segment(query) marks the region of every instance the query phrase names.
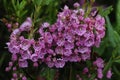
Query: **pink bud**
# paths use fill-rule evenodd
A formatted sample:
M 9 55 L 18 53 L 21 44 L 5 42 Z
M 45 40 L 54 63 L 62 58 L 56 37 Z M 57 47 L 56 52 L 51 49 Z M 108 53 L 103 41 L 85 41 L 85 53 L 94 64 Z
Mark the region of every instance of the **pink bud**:
M 107 73 L 106 77 L 109 79 L 111 79 L 112 75 L 112 73 L 110 69 Z
M 17 78 L 17 74 L 15 73 L 13 73 L 13 77 L 16 78 Z
M 15 67 L 13 67 L 13 71 L 16 71 L 18 69 Z
M 10 71 L 11 68 L 10 67 L 6 67 L 5 70 L 6 72 Z
M 13 66 L 13 62 L 9 62 L 9 66 L 12 67 Z
M 38 67 L 38 63 L 36 62 L 34 62 L 33 65 L 34 67 Z

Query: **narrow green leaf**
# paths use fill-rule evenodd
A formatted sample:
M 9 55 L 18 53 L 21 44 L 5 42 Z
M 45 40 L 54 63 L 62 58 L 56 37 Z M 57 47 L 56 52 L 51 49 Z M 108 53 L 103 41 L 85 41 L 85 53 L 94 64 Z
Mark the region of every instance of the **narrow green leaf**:
M 120 59 L 118 59 L 113 62 L 120 63 Z
M 3 54 L 1 58 L 0 56 L 1 60 L 0 58 L 0 68 L 2 65 L 3 61 L 5 58 L 6 54 Z
M 53 80 L 55 72 L 54 70 L 49 68 L 48 71 L 47 76 L 47 80 Z
M 21 13 L 20 18 L 24 16 L 28 11 L 26 9 L 25 11 Z
M 55 69 L 47 68 L 48 67 L 44 68 L 44 72 L 43 70 L 41 76 L 43 76 L 48 80 L 53 80 L 55 73 Z
M 94 72 L 89 80 L 95 80 L 93 79 L 97 76 L 96 75 Z
M 117 66 L 113 66 L 113 70 L 114 70 L 116 74 L 120 76 L 120 71 L 115 67 Z
M 17 0 L 11 0 L 14 10 L 16 11 L 17 9 L 16 8 L 16 4 L 15 6 L 16 2 L 15 1 Z
M 19 6 L 19 10 L 22 11 L 24 9 L 27 2 L 26 0 L 22 0 L 22 2 L 20 2 Z
M 96 48 L 97 47 L 93 47 L 94 52 L 98 53 L 100 56 L 103 54 L 108 44 L 107 42 L 108 42 L 107 38 L 105 37 L 101 42 L 100 47 Z
M 54 0 L 45 0 L 45 4 L 48 5 Z
M 3 0 L 4 7 L 6 11 L 7 11 L 8 7 L 7 9 L 7 2 L 6 0 Z M 5 7 L 6 7 L 6 8 L 5 8 Z
M 107 72 L 111 67 L 113 63 L 113 61 L 112 56 L 109 61 L 106 65 L 103 71 L 103 73 L 105 76 Z
M 43 3 L 41 2 L 45 2 L 42 0 L 32 0 L 34 4 L 35 5 L 39 6 Z
M 120 19 L 120 0 L 117 0 L 116 3 L 117 3 L 116 6 L 116 25 L 118 30 L 120 30 L 120 27 L 119 29 L 120 25 L 120 21 L 119 23 Z
M 117 46 L 116 45 L 114 35 L 114 31 L 111 24 L 108 16 L 105 17 L 106 19 L 107 26 L 106 24 L 107 28 L 107 32 L 109 40 L 113 47 Z
M 115 42 L 118 44 L 120 43 L 120 36 L 115 30 L 114 33 Z
M 16 0 L 16 12 L 19 8 L 19 0 Z
M 100 7 L 99 10 L 99 14 L 102 16 L 107 16 L 109 14 L 111 14 L 109 13 L 113 10 L 112 6 L 110 6 L 105 9 L 102 8 L 104 7 Z
M 17 18 L 18 17 L 20 17 L 20 11 L 16 11 Z

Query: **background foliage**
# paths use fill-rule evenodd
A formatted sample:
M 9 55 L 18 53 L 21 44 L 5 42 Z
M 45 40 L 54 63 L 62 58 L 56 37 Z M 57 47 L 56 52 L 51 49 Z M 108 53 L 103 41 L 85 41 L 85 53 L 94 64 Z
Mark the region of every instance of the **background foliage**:
M 80 0 L 10 0 L 9 2 L 6 0 L 0 0 L 0 39 L 0 80 L 9 80 L 12 74 L 10 73 L 12 72 L 5 72 L 5 68 L 8 64 L 8 62 L 10 59 L 10 55 L 6 47 L 6 43 L 9 39 L 10 31 L 9 33 L 6 26 L 3 22 L 4 17 L 6 20 L 16 22 L 22 23 L 25 20 L 27 16 L 31 16 L 33 18 L 34 24 L 34 25 L 38 25 L 39 20 L 42 24 L 43 21 L 47 21 L 51 23 L 54 23 L 56 19 L 58 11 L 62 11 L 61 10 L 65 4 L 72 8 L 73 3 L 78 1 Z M 120 24 L 120 0 L 96 0 L 97 5 L 104 6 L 105 6 L 104 13 L 104 15 L 102 12 L 98 12 L 105 16 L 106 22 L 106 35 L 102 42 L 100 47 L 98 48 L 94 48 L 94 49 L 98 54 L 100 56 L 105 60 L 107 65 L 104 70 L 104 72 L 105 74 L 108 68 L 109 70 L 109 67 L 112 67 L 113 75 L 112 80 L 120 80 L 120 67 L 119 69 L 120 63 Z M 42 73 L 38 73 L 42 76 L 46 76 L 47 80 L 53 80 L 53 75 L 54 77 L 55 72 L 53 69 L 45 68 L 42 70 Z M 72 70 L 72 71 L 73 76 L 76 68 L 73 67 Z M 66 71 L 65 75 L 66 73 L 68 76 L 70 71 Z M 65 71 L 67 69 L 61 69 L 61 72 Z M 60 75 L 62 80 L 63 77 L 64 79 L 64 75 Z M 108 6 L 112 6 L 112 9 L 111 11 L 111 7 L 109 7 Z M 100 9 L 103 10 L 103 8 Z M 42 67 L 41 65 L 40 69 Z M 70 79 L 73 80 L 75 79 Z M 67 80 L 66 78 L 65 80 Z M 107 15 L 108 14 L 110 15 Z

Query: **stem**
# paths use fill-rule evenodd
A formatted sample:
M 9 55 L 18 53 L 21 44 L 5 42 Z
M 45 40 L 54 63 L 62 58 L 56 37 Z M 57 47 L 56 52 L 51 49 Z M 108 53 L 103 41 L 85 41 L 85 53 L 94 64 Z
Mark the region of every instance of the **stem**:
M 37 4 L 34 6 L 35 10 L 33 13 L 33 21 L 32 28 L 28 37 L 28 39 L 29 39 L 33 38 L 34 34 L 37 29 L 38 28 L 35 28 L 36 21 L 39 16 L 40 12 L 39 14 L 41 8 L 40 4 L 39 7 Z M 33 2 L 35 1 L 33 0 L 32 0 Z
M 116 58 L 116 59 L 120 59 L 120 56 L 119 56 L 117 57 Z
M 34 79 L 26 70 L 22 69 L 25 74 L 32 80 L 34 80 Z
M 65 75 L 67 75 L 67 67 L 65 67 Z M 65 77 L 65 80 L 67 80 L 67 77 Z
M 69 76 L 69 80 L 72 80 L 72 64 L 70 64 L 70 71 Z
M 120 72 L 119 71 L 116 67 L 117 66 L 113 66 L 113 70 L 114 70 L 116 74 L 120 76 Z
M 85 3 L 87 4 L 84 5 L 84 9 L 88 9 L 86 11 L 85 17 L 89 16 L 90 12 L 91 12 L 92 6 L 95 1 L 96 0 L 86 0 Z

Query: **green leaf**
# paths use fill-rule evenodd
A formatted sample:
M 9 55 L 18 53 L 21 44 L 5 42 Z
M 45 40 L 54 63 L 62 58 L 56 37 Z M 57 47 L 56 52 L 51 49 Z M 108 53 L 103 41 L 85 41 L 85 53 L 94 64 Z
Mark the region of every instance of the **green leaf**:
M 107 7 L 109 8 L 103 9 L 103 7 L 99 7 L 98 10 L 99 10 L 99 14 L 102 16 L 107 16 L 109 14 L 111 14 L 109 13 L 113 10 L 112 6 Z
M 105 37 L 101 42 L 100 47 L 96 48 L 97 47 L 93 47 L 94 52 L 98 53 L 100 56 L 103 54 L 108 44 L 107 41 L 108 43 L 108 39 Z
M 103 71 L 103 73 L 105 76 L 107 72 L 111 67 L 113 63 L 113 61 L 112 56 L 109 61 L 106 65 Z
M 120 40 L 120 36 L 118 32 L 114 30 L 108 17 L 109 16 L 104 17 L 106 18 L 107 28 L 107 36 L 110 43 L 112 47 L 117 49 L 117 50 L 115 54 L 118 53 L 120 56 L 120 44 L 119 46 Z
M 16 11 L 19 9 L 19 3 L 20 5 L 19 0 L 16 0 L 16 6 L 15 7 L 17 8 Z
M 120 76 L 120 72 L 115 65 L 114 67 L 113 65 L 113 69 L 118 76 Z
M 43 76 L 48 80 L 53 80 L 54 78 L 55 73 L 55 69 L 48 68 L 46 67 L 44 71 L 43 70 L 41 76 Z
M 107 31 L 108 37 L 111 43 L 114 47 L 118 45 L 120 42 L 120 36 L 113 28 L 107 15 L 106 17 L 107 29 Z
M 55 0 L 45 0 L 45 4 L 48 5 L 53 1 Z
M 120 21 L 119 23 L 120 19 L 120 0 L 117 0 L 116 9 L 116 13 L 115 11 L 116 15 L 116 21 L 117 29 L 120 30 L 119 26 L 120 28 Z
M 13 7 L 15 11 L 17 10 L 16 7 L 15 2 L 16 4 L 15 0 L 11 0 Z
M 26 5 L 27 1 L 26 3 L 26 0 L 22 0 L 22 2 L 20 2 L 19 7 L 19 9 L 20 11 L 24 9 Z
M 24 16 L 28 11 L 26 9 L 25 11 L 21 13 L 20 18 Z
M 114 32 L 114 36 L 116 44 L 119 44 L 120 42 L 120 36 L 115 30 Z
M 113 47 L 117 46 L 116 45 L 115 39 L 114 36 L 114 31 L 111 24 L 108 16 L 105 17 L 106 19 L 107 26 L 106 24 L 107 28 L 107 33 L 109 40 Z
M 6 54 L 4 53 L 0 58 L 0 68 L 2 66 L 3 62 L 3 61 L 5 58 Z
M 120 59 L 118 59 L 113 62 L 120 63 Z
M 34 4 L 35 5 L 39 6 L 43 3 L 41 2 L 45 2 L 42 0 L 32 0 Z
M 20 17 L 20 11 L 16 11 L 16 16 L 19 17 Z
M 94 80 L 94 79 L 96 76 L 96 74 L 94 73 L 90 76 L 92 77 L 88 80 Z

